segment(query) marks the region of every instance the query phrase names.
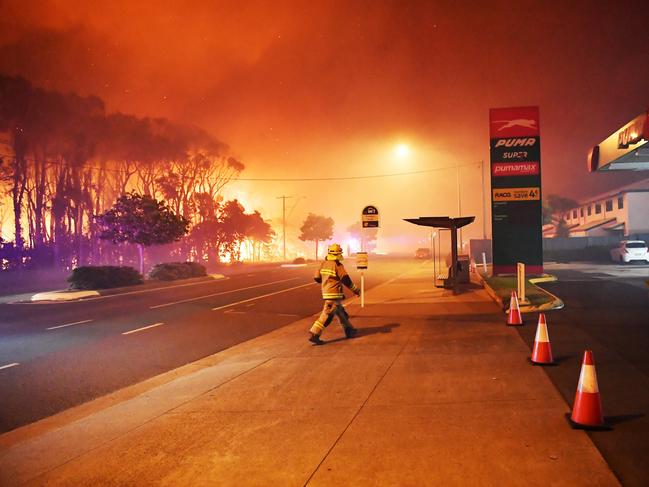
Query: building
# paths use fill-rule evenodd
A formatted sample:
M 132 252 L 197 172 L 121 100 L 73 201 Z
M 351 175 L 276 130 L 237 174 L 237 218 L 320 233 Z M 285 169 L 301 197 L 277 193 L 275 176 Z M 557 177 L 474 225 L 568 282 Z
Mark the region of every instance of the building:
M 563 219 L 571 237 L 616 236 L 624 236 L 649 233 L 649 178 L 648 178 L 588 199 L 582 200 L 578 206 L 560 214 L 552 215 L 555 222 Z M 556 235 L 556 225 L 545 225 L 544 230 L 544 237 L 552 237 Z

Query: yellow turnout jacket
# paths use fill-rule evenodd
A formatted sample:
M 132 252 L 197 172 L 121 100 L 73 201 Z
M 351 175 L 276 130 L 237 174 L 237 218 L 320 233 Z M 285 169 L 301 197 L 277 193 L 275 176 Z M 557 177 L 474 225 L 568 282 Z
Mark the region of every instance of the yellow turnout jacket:
M 323 299 L 328 300 L 344 299 L 343 284 L 354 292 L 358 291 L 358 287 L 352 282 L 343 265 L 340 261 L 328 259 L 321 263 L 320 267 L 316 272 L 314 276 L 314 280 L 321 284 Z

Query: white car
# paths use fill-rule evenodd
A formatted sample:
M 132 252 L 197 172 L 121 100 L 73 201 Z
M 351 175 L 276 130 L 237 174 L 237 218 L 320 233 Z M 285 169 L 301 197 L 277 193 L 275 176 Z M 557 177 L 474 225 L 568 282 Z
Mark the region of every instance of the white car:
M 627 241 L 621 241 L 618 246 L 610 251 L 611 258 L 614 262 L 627 263 L 634 261 L 643 261 L 649 264 L 649 250 L 645 241 L 637 240 L 629 240 Z

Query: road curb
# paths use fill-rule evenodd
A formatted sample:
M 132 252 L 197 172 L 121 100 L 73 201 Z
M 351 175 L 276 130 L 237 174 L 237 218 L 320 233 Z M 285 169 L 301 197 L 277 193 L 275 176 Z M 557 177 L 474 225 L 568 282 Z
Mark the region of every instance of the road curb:
M 545 275 L 537 278 L 530 278 L 529 282 L 544 293 L 548 295 L 551 299 L 548 303 L 544 303 L 540 305 L 534 305 L 522 303 L 519 303 L 520 311 L 522 313 L 527 313 L 542 312 L 561 309 L 565 306 L 562 300 L 553 294 L 542 288 L 535 285 L 544 282 L 554 282 L 558 280 L 555 276 Z M 496 304 L 503 309 L 505 313 L 508 311 L 509 303 L 502 299 L 487 282 L 481 274 L 475 274 L 479 284 L 481 284 L 487 293 Z
M 141 291 L 152 291 L 158 289 L 165 289 L 174 285 L 172 284 L 167 286 L 147 287 L 130 286 L 113 288 L 96 290 L 60 290 L 41 292 L 31 295 L 30 302 L 43 302 L 54 301 L 58 302 L 65 301 L 75 301 L 93 297 L 106 296 L 114 296 L 130 292 L 134 290 Z M 196 278 L 180 279 L 172 281 L 158 281 L 161 282 L 166 282 L 178 284 L 186 283 L 186 281 L 193 280 L 197 283 L 205 281 L 228 279 L 224 274 L 216 273 Z M 154 284 L 150 280 L 147 284 Z

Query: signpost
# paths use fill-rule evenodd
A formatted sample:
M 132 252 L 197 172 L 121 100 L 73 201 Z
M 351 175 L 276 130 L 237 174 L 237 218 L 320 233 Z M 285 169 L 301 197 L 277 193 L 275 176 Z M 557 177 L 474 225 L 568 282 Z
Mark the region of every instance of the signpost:
M 517 107 L 490 109 L 490 137 L 492 222 L 493 274 L 514 274 L 517 270 L 517 262 L 524 262 L 530 274 L 539 274 L 543 273 L 541 180 L 539 113 L 538 107 Z
M 363 229 L 370 228 L 378 228 L 380 225 L 379 212 L 376 206 L 368 205 L 363 208 L 361 214 L 362 229 L 361 232 L 361 250 L 363 251 L 357 253 L 357 267 L 361 272 L 361 308 L 364 308 L 364 270 L 366 270 L 368 265 L 368 255 L 365 251 Z
M 357 261 L 356 265 L 357 269 L 361 271 L 361 308 L 364 308 L 364 272 L 362 272 L 368 268 L 368 256 L 367 252 L 358 252 L 356 255 Z
M 526 302 L 525 287 L 525 263 L 517 263 L 517 291 L 519 302 L 524 303 Z

